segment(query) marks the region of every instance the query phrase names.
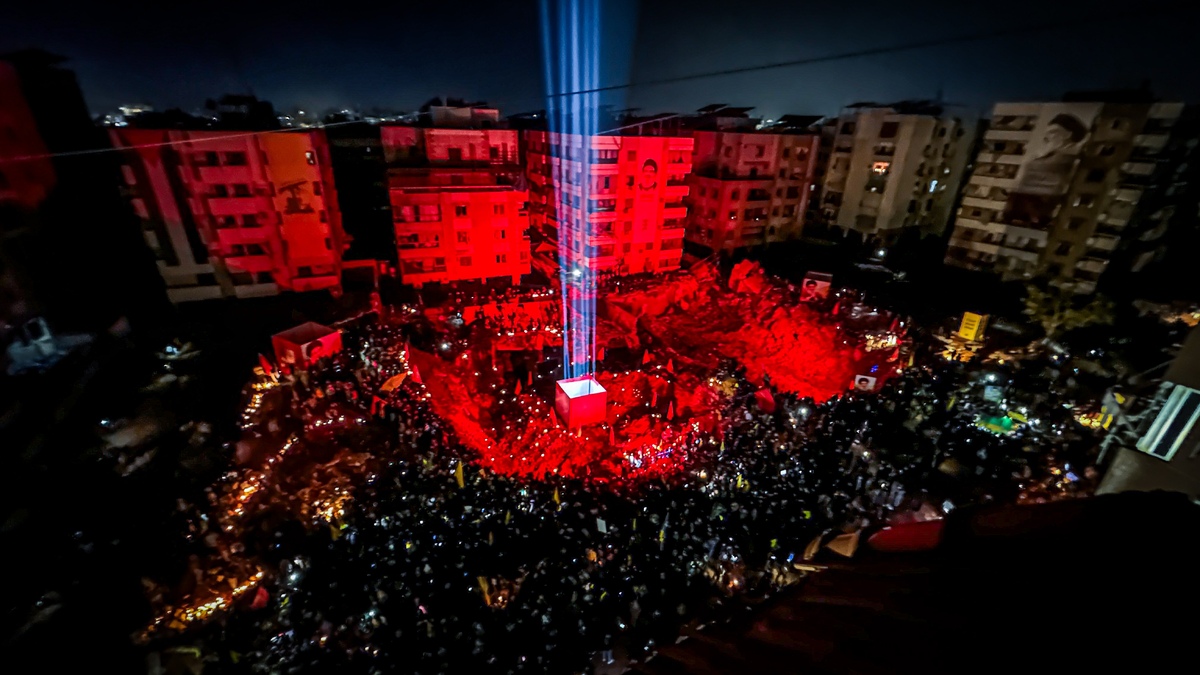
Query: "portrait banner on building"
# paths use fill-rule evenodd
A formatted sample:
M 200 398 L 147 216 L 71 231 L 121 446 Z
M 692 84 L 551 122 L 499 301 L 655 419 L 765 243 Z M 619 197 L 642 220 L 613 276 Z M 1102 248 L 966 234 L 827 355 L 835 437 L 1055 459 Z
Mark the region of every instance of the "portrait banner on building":
M 1063 103 L 1042 106 L 1029 141 L 1026 145 L 1016 177 L 1016 187 L 1011 191 L 1006 207 L 1006 223 L 1043 230 L 1048 227 L 1069 188 L 1083 149 L 1090 136 L 1093 123 L 1101 107 L 1100 103 Z
M 802 302 L 822 302 L 828 298 L 832 281 L 832 275 L 828 273 L 818 272 L 809 272 L 805 276 L 802 282 L 799 300 Z

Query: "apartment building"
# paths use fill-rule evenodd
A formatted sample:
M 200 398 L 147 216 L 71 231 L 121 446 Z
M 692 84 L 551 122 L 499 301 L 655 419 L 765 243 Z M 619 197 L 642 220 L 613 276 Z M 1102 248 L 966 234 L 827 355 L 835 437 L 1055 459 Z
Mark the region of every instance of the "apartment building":
M 821 213 L 827 223 L 884 244 L 893 243 L 906 228 L 918 228 L 922 235 L 941 235 L 952 214 L 976 132 L 976 116 L 966 109 L 928 101 L 911 101 L 891 104 L 859 103 L 844 109 L 837 118 L 822 190 Z
M 1067 284 L 1080 293 L 1092 293 L 1123 240 L 1143 234 L 1129 227 L 1143 193 L 1159 179 L 1158 158 L 1167 144 L 1170 128 L 1183 110 L 1182 104 L 1153 102 L 1148 94 L 1106 93 L 1072 95 L 1061 103 L 997 103 L 964 194 L 946 257 L 947 264 L 995 272 L 1007 278 L 1045 277 L 1053 284 Z
M 240 298 L 273 295 L 283 291 L 308 291 L 340 288 L 342 256 L 346 244 L 336 197 L 328 147 L 323 130 L 232 133 L 225 130 L 154 129 L 125 127 L 108 129 L 114 146 L 123 150 L 123 172 L 128 196 L 142 224 L 144 238 L 156 257 L 172 303 L 230 297 Z
M 688 196 L 689 214 L 686 239 L 700 250 L 731 252 L 735 250 L 798 239 L 801 235 L 809 208 L 809 201 L 815 190 L 814 175 L 821 136 L 808 128 L 817 118 L 804 118 L 809 124 L 783 124 L 762 128 L 751 118 L 750 124 L 724 129 L 698 129 L 693 132 L 694 146 Z
M 430 121 L 443 127 L 385 126 L 382 130 L 383 149 L 388 166 L 388 185 L 402 282 L 413 285 L 508 278 L 514 284 L 530 271 L 528 192 L 521 187 L 522 174 L 517 130 L 498 128 L 499 112 L 488 108 L 461 109 L 439 106 L 430 111 Z
M 530 221 L 543 243 L 535 254 L 535 266 L 548 277 L 558 275 L 558 244 L 564 236 L 575 263 L 591 270 L 618 275 L 661 272 L 679 269 L 688 211 L 685 200 L 689 192 L 688 176 L 692 167 L 693 138 L 680 135 L 653 135 L 659 128 L 624 128 L 623 135 L 586 136 L 537 130 L 524 131 L 527 156 L 526 170 L 530 186 Z

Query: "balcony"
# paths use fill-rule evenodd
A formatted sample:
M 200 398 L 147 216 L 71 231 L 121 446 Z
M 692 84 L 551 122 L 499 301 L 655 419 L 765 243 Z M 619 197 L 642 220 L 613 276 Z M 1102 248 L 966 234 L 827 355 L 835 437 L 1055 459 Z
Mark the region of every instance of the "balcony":
M 1109 234 L 1098 233 L 1088 239 L 1086 243 L 1089 248 L 1105 251 L 1112 251 L 1116 249 L 1120 241 L 1119 237 Z
M 260 208 L 262 202 L 259 197 L 251 196 L 243 197 L 211 197 L 203 198 L 208 207 L 208 211 L 214 216 L 256 214 L 266 209 Z
M 398 243 L 398 249 L 401 250 L 424 249 L 432 249 L 440 247 L 440 241 L 434 240 L 426 240 L 422 241 L 410 241 Z
M 250 255 L 228 256 L 224 258 L 224 261 L 231 271 L 240 271 L 256 273 L 259 272 L 270 272 L 273 268 L 273 263 L 270 255 L 265 254 Z
M 1085 257 L 1077 262 L 1075 266 L 1078 270 L 1099 274 L 1103 272 L 1108 264 L 1107 260 L 1093 257 Z
M 1126 202 L 1135 203 L 1139 200 L 1142 194 L 1142 188 L 1135 186 L 1123 185 L 1115 189 L 1112 193 L 1114 200 Z
M 686 218 L 687 216 L 687 208 L 685 204 L 681 203 L 672 203 L 664 206 L 663 215 L 663 219 Z
M 1038 259 L 1038 252 L 1017 248 L 1002 246 L 998 250 L 998 255 L 1004 257 L 1013 258 L 1032 263 L 1036 263 Z
M 873 154 L 878 157 L 892 157 L 895 153 L 895 145 L 890 143 L 886 144 L 880 144 L 875 146 Z

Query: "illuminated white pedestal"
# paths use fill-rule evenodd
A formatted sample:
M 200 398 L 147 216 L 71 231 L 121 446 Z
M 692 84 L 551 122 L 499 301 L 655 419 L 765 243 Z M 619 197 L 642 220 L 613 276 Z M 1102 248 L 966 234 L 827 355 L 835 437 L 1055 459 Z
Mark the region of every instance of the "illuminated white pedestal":
M 559 417 L 568 428 L 575 429 L 605 421 L 607 394 L 602 385 L 591 375 L 556 381 L 555 407 Z

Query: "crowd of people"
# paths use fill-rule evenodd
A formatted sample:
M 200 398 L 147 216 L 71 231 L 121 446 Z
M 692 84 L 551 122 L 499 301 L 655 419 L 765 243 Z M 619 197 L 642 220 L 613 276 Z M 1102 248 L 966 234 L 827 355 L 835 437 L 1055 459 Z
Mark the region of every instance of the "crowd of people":
M 962 378 L 940 364 L 907 368 L 875 395 L 847 392 L 822 402 L 778 392 L 767 406 L 742 366 L 728 359 L 710 376 L 724 383 L 720 434 L 677 474 L 648 476 L 617 491 L 581 476 L 531 480 L 485 469 L 431 405 L 431 392 L 408 362 L 414 346 L 435 353 L 443 337 L 420 321 L 374 321 L 369 318 L 344 329 L 344 350 L 286 378 L 259 406 L 250 429 L 292 448 L 269 456 L 266 480 L 277 485 L 245 493 L 244 483 L 234 481 L 212 508 L 241 507 L 236 519 L 225 518 L 223 556 L 254 557 L 253 569 L 266 570 L 263 592 L 174 638 L 202 645 L 229 672 L 391 672 L 400 664 L 410 672 L 573 673 L 646 657 L 690 622 L 719 621 L 745 598 L 768 594 L 798 579 L 794 567 L 815 539 L 876 526 L 888 520 L 924 517 L 969 499 L 985 499 L 1019 480 L 1024 460 L 1012 441 L 980 430 L 953 403 Z M 971 495 L 958 492 L 943 506 L 949 461 L 971 476 Z M 298 473 L 306 479 L 333 482 L 304 493 L 281 486 Z

